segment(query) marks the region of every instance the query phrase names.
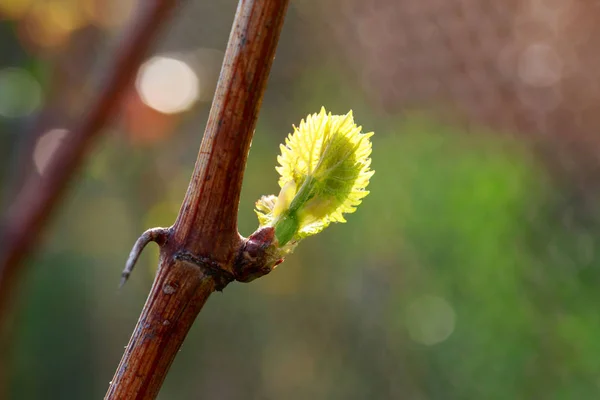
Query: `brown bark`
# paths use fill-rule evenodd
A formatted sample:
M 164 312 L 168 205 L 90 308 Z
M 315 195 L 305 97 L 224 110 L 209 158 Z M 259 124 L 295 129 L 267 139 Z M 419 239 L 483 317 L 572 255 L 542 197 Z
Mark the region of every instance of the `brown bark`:
M 173 227 L 159 237 L 162 243 L 159 268 L 149 296 L 111 384 L 105 399 L 155 399 L 173 360 L 193 322 L 209 295 L 215 290 L 221 290 L 233 280 L 247 281 L 270 272 L 270 266 L 262 265 L 261 248 L 255 241 L 242 238 L 237 231 L 237 212 L 245 164 L 262 99 L 289 0 L 241 0 L 236 13 L 219 81 L 193 174 L 178 217 Z M 149 236 L 135 246 L 129 260 L 134 260 Z M 252 237 L 263 241 L 273 237 L 263 230 Z

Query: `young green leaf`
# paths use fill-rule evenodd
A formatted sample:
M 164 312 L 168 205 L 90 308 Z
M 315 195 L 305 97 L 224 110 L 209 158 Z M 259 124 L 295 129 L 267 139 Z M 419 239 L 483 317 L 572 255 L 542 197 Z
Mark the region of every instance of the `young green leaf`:
M 343 214 L 354 212 L 365 196 L 369 193 L 366 188 L 374 171 L 370 170 L 371 138 L 374 132 L 362 133 L 362 128 L 354 123 L 352 111 L 344 115 L 333 115 L 322 108 L 320 113 L 310 115 L 286 138 L 285 145 L 281 145 L 281 154 L 277 159 L 280 165 L 276 169 L 280 175 L 279 183 L 281 190 L 278 196 L 263 196 L 256 204 L 256 210 L 261 228 L 272 227 L 275 232 L 275 242 L 280 258 L 290 253 L 301 239 L 319 232 L 333 222 L 346 222 Z

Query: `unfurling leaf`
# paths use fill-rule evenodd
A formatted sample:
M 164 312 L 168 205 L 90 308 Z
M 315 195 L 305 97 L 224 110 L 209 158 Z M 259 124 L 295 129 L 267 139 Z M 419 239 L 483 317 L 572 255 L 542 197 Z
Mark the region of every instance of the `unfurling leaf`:
M 279 195 L 263 196 L 256 204 L 256 210 L 261 228 L 270 227 L 274 229 L 275 236 L 273 253 L 279 258 L 291 253 L 301 239 L 319 232 L 333 222 L 346 222 L 343 214 L 354 212 L 365 196 L 369 193 L 366 188 L 374 171 L 370 170 L 371 138 L 374 132 L 362 133 L 362 128 L 354 123 L 352 111 L 345 115 L 330 115 L 323 107 L 319 113 L 310 115 L 286 138 L 285 145 L 281 145 L 281 154 L 277 159 L 280 165 L 276 169 L 280 175 L 279 184 L 281 188 Z

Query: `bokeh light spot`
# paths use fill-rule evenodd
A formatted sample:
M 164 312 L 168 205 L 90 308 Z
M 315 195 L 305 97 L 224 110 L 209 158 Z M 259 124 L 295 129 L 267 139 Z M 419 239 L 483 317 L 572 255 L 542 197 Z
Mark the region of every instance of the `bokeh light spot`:
M 51 1 L 42 3 L 36 6 L 36 10 L 41 19 L 48 19 L 50 24 L 65 31 L 73 31 L 83 26 L 87 22 L 83 13 L 82 14 L 81 5 L 77 2 L 53 2 Z
M 190 108 L 197 101 L 199 93 L 199 80 L 192 68 L 182 61 L 172 58 L 159 56 L 151 58 L 140 69 L 136 83 L 136 87 L 143 102 L 150 107 L 160 112 L 167 114 L 172 114 L 182 112 Z
M 5 17 L 11 19 L 16 19 L 21 17 L 28 11 L 32 4 L 34 0 L 0 0 L 0 17 Z
M 91 23 L 102 28 L 109 29 L 118 28 L 124 25 L 130 18 L 133 12 L 136 2 L 133 0 L 83 0 L 83 11 Z
M 30 73 L 23 69 L 13 68 L 0 69 L 0 116 L 7 118 L 15 118 L 27 116 L 33 112 L 40 106 L 42 99 L 42 87 Z
M 69 40 L 72 33 L 86 24 L 87 22 L 77 2 L 61 2 L 51 1 L 49 2 L 35 2 L 31 8 L 18 25 L 18 34 L 23 45 L 27 46 L 31 46 L 35 49 L 43 48 L 48 49 L 57 48 L 65 45 Z
M 427 295 L 416 299 L 408 305 L 406 312 L 406 324 L 409 335 L 415 342 L 430 346 L 444 341 L 453 333 L 455 326 L 455 312 L 449 303 L 441 297 Z
M 521 54 L 519 58 L 518 69 L 519 77 L 525 84 L 536 87 L 546 87 L 554 85 L 561 79 L 563 64 L 561 59 L 557 52 L 549 45 L 542 43 L 536 43 L 527 47 Z
M 38 173 L 43 174 L 51 159 L 60 146 L 62 142 L 69 133 L 66 129 L 52 129 L 39 138 L 36 144 L 33 154 L 33 159 Z

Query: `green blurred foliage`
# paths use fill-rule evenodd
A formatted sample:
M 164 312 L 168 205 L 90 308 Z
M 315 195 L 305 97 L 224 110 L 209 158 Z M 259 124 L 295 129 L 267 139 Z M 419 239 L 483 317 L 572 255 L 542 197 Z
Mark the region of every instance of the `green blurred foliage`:
M 398 398 L 425 399 L 592 398 L 597 391 L 599 318 L 593 307 L 598 302 L 595 243 L 588 260 L 580 260 L 582 242 L 594 236 L 576 225 L 567 231 L 553 220 L 557 205 L 556 195 L 544 171 L 522 142 L 487 132 L 465 132 L 437 123 L 433 117 L 419 113 L 381 117 L 364 105 L 355 117 L 375 132 L 371 193 L 346 225 L 335 225 L 305 243 L 275 272 L 251 285 L 235 284 L 209 301 L 178 358 L 161 398 L 218 398 Z M 115 291 L 119 270 L 136 233 L 151 225 L 164 225 L 173 220 L 185 190 L 190 164 L 178 165 L 180 178 L 157 183 L 157 188 L 140 186 L 152 163 L 148 156 L 129 158 L 125 163 L 119 141 L 109 139 L 95 156 L 53 230 L 47 250 L 34 262 L 19 309 L 11 398 L 87 398 L 101 397 L 150 284 L 156 257 L 147 257 L 148 272 L 139 270 L 122 294 Z M 277 191 L 274 167 L 278 144 L 288 132 L 273 132 L 268 109 L 263 113 L 251 151 L 240 209 L 240 230 L 247 235 L 257 226 L 251 205 L 260 195 Z M 348 105 L 330 98 L 330 108 L 345 110 Z M 314 109 L 298 106 L 297 118 Z

